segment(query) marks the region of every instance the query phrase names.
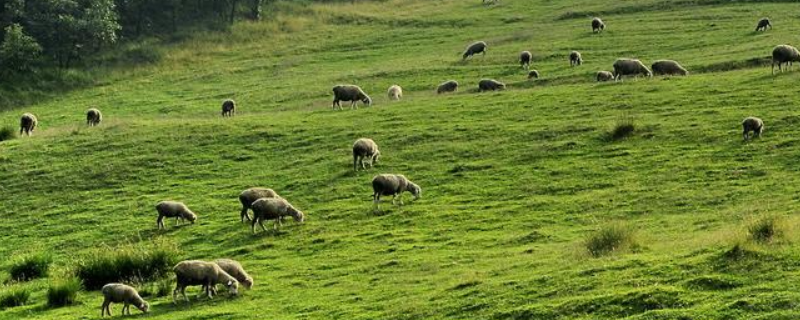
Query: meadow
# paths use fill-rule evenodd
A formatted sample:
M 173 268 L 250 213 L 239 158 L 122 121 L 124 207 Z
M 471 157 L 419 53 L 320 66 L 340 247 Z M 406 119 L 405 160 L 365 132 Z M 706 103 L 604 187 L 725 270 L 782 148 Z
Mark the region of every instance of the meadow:
M 200 32 L 180 42 L 156 45 L 161 61 L 98 72 L 97 83 L 33 105 L 6 107 L 0 113 L 0 126 L 15 128 L 23 111 L 36 114 L 41 124 L 33 136 L 0 142 L 0 282 L 0 295 L 25 287 L 31 294 L 25 306 L 0 308 L 2 319 L 96 319 L 103 299 L 98 291 L 81 290 L 74 305 L 50 308 L 46 302 L 47 287 L 68 275 L 81 260 L 121 246 L 148 247 L 154 242 L 174 244 L 179 259 L 238 259 L 255 279 L 255 286 L 239 295 L 174 305 L 169 295 L 151 298 L 150 319 L 709 319 L 797 319 L 800 315 L 799 187 L 800 127 L 797 91 L 800 71 L 770 74 L 769 57 L 774 45 L 800 43 L 800 3 L 787 1 L 651 0 L 506 0 L 488 7 L 475 0 L 389 0 L 325 4 L 277 2 L 264 22 L 238 22 L 227 32 Z M 253 186 L 271 187 L 307 214 L 303 225 L 287 221 L 279 233 L 251 233 L 249 224 L 239 223 L 239 192 Z M 609 69 L 618 57 L 679 60 L 690 72 L 689 77 L 654 77 L 595 83 L 595 72 Z M 384 212 L 373 212 L 371 178 L 378 173 L 402 173 L 423 188 L 421 200 L 401 206 L 383 205 Z M 196 224 L 156 230 L 156 202 L 169 199 L 183 201 L 200 216 Z M 53 256 L 47 277 L 16 283 L 8 273 L 14 260 L 40 251 Z M 331 111 L 331 86 L 342 83 L 358 84 L 373 97 L 374 106 Z M 383 155 L 372 170 L 352 172 L 351 143 L 361 137 L 374 138 Z M 587 251 L 587 238 L 613 227 L 629 233 L 627 245 L 597 257 Z M 747 115 L 764 119 L 766 129 L 762 138 L 743 143 L 740 123 Z M 766 241 L 755 241 L 748 229 L 765 218 L 775 218 L 777 233 Z M 531 82 L 516 60 L 520 51 L 529 50 L 541 78 Z M 461 51 L 476 39 L 489 43 L 488 54 L 461 62 Z M 482 77 L 505 81 L 509 90 L 481 93 L 475 89 Z M 85 126 L 85 112 L 91 105 L 103 110 L 105 120 L 95 129 Z M 621 120 L 635 123 L 633 135 L 609 140 L 609 133 Z M 452 78 L 462 85 L 456 94 L 436 95 L 436 85 Z M 220 117 L 220 103 L 235 98 L 239 108 L 234 118 Z M 384 91 L 392 84 L 402 85 L 405 97 L 392 103 Z M 589 21 L 597 14 L 608 24 L 604 33 L 592 34 Z M 753 32 L 757 21 L 768 15 L 775 27 L 767 32 Z M 570 68 L 567 56 L 573 49 L 583 53 L 584 65 Z M 111 306 L 117 317 L 122 305 Z

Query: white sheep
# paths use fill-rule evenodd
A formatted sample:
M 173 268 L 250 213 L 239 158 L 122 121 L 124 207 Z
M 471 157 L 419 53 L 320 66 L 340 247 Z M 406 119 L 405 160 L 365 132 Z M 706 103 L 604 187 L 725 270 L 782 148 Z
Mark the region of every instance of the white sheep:
M 748 117 L 743 120 L 742 124 L 743 130 L 743 139 L 747 140 L 751 139 L 749 132 L 752 132 L 753 134 L 752 138 L 760 137 L 763 132 L 764 126 L 763 120 L 759 118 L 755 117 Z
M 161 201 L 156 205 L 156 209 L 158 213 L 157 223 L 158 229 L 163 229 L 164 227 L 163 219 L 166 217 L 170 218 L 175 216 L 176 220 L 176 226 L 179 221 L 184 219 L 190 221 L 193 225 L 197 219 L 197 215 L 188 208 L 184 203 L 175 201 Z
M 656 75 L 679 75 L 686 76 L 690 73 L 677 62 L 673 60 L 657 60 L 651 65 L 653 74 Z
M 372 181 L 373 193 L 373 203 L 379 207 L 380 199 L 381 195 L 393 195 L 392 201 L 393 205 L 398 195 L 400 196 L 400 203 L 402 206 L 402 193 L 406 191 L 410 192 L 413 196 L 415 200 L 420 199 L 422 191 L 420 187 L 416 184 L 407 179 L 404 175 L 394 174 L 381 174 L 374 177 Z
M 99 124 L 102 120 L 102 114 L 99 109 L 95 108 L 90 108 L 87 112 L 87 125 L 91 126 L 95 126 Z
M 251 289 L 254 283 L 253 278 L 247 273 L 239 262 L 231 259 L 218 259 L 214 261 L 221 269 L 241 283 L 246 289 Z M 216 289 L 212 287 L 212 293 L 216 293 Z
M 622 79 L 623 76 L 627 75 L 631 75 L 636 76 L 641 74 L 648 77 L 652 77 L 652 73 L 640 60 L 634 59 L 621 58 L 615 61 L 613 65 L 614 71 L 614 75 L 616 80 Z
M 774 68 L 777 63 L 779 71 L 783 72 L 782 65 L 787 63 L 787 70 L 791 68 L 793 62 L 800 62 L 800 51 L 796 48 L 792 46 L 788 45 L 778 45 L 773 49 L 772 58 L 772 74 L 774 74 Z
M 251 209 L 253 202 L 261 198 L 276 198 L 280 197 L 273 189 L 256 187 L 242 191 L 239 196 L 239 199 L 242 205 L 242 209 L 240 214 L 241 222 L 244 222 L 244 220 L 250 221 L 251 219 L 248 213 L 248 209 Z
M 361 165 L 362 169 L 366 170 L 366 166 L 364 162 L 365 158 L 369 159 L 369 164 L 370 168 L 374 166 L 375 163 L 377 163 L 380 155 L 377 144 L 371 139 L 365 138 L 360 138 L 354 142 L 352 150 L 353 152 L 353 165 L 354 171 L 358 171 L 358 163 L 362 164 Z
M 611 72 L 607 71 L 598 71 L 596 75 L 596 81 L 601 82 L 609 81 L 613 79 L 614 79 L 614 75 Z
M 255 226 L 257 222 L 262 229 L 262 230 L 267 231 L 263 225 L 263 220 L 274 220 L 273 228 L 276 232 L 284 216 L 292 216 L 296 222 L 303 223 L 305 218 L 305 214 L 295 208 L 286 200 L 282 198 L 260 198 L 252 204 L 252 208 L 254 215 L 251 225 L 251 231 L 255 234 Z
M 110 283 L 103 286 L 101 290 L 104 297 L 104 300 L 101 307 L 101 318 L 107 313 L 110 317 L 112 315 L 110 307 L 111 303 L 123 303 L 122 314 L 125 315 L 127 309 L 127 314 L 130 315 L 130 305 L 133 305 L 144 313 L 148 313 L 149 309 L 149 304 L 141 298 L 136 289 L 128 285 L 117 283 Z
M 238 281 L 233 277 L 224 271 L 220 266 L 215 263 L 197 260 L 187 260 L 178 263 L 173 269 L 176 275 L 176 287 L 173 292 L 173 302 L 177 303 L 176 297 L 179 291 L 182 294 L 184 299 L 188 302 L 189 300 L 185 293 L 186 286 L 202 286 L 205 293 L 210 300 L 213 296 L 212 288 L 218 284 L 224 284 L 228 290 L 233 295 L 238 295 Z
M 402 88 L 398 85 L 393 85 L 389 87 L 388 91 L 388 95 L 391 100 L 395 100 L 396 101 L 401 99 L 403 95 L 403 93 Z

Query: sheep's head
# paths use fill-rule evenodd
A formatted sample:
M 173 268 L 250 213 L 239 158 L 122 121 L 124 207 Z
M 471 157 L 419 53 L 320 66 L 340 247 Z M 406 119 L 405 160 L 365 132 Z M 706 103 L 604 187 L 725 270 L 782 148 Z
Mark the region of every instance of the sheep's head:
M 242 285 L 243 284 L 245 288 L 250 289 L 251 289 L 253 285 L 253 278 L 248 276 L 245 280 L 242 281 Z
M 372 157 L 372 161 L 373 163 L 377 163 L 379 158 L 381 154 L 380 155 L 380 151 L 376 151 L 373 155 Z
M 185 219 L 186 219 L 192 223 L 193 225 L 197 219 L 197 215 L 192 212 L 187 212 L 185 215 Z
M 305 217 L 304 213 L 298 210 L 294 209 L 294 211 L 292 215 L 295 221 L 299 223 L 303 223 L 305 218 Z
M 239 285 L 238 281 L 234 280 L 229 280 L 225 285 L 230 293 L 233 295 L 238 295 L 238 285 Z
M 143 302 L 142 305 L 138 306 L 137 308 L 141 311 L 145 313 L 148 313 L 149 311 L 149 304 L 147 302 Z
M 506 85 L 501 83 L 501 84 L 498 85 L 498 87 L 500 90 L 504 90 L 506 89 Z
M 365 98 L 361 100 L 363 101 L 362 102 L 367 106 L 371 106 L 372 104 L 372 100 L 369 96 L 365 96 Z
M 414 200 L 416 200 L 420 198 L 421 196 L 421 192 L 422 192 L 421 188 L 417 185 L 413 183 L 409 182 L 408 187 L 408 191 L 414 196 Z

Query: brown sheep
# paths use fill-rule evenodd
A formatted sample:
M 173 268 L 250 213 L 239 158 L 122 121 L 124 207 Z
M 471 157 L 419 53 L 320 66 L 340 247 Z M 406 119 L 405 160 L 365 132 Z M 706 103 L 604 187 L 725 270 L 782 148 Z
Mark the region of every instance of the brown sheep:
M 484 91 L 488 91 L 505 90 L 506 86 L 504 83 L 491 79 L 484 79 L 479 82 L 479 91 L 483 92 Z
M 456 92 L 458 88 L 459 85 L 457 81 L 453 80 L 449 80 L 449 81 L 444 82 L 437 87 L 437 94 L 440 94 L 450 92 Z
M 486 42 L 482 41 L 478 41 L 469 45 L 468 47 L 463 54 L 462 60 L 465 60 L 470 57 L 481 52 L 485 57 L 487 45 Z
M 227 117 L 231 117 L 235 114 L 236 106 L 235 101 L 230 99 L 223 101 L 222 108 L 222 116 L 224 117 L 229 116 Z
M 686 76 L 689 74 L 687 70 L 681 66 L 678 62 L 671 60 L 656 60 L 652 65 L 652 71 L 654 75 L 679 75 Z
M 38 124 L 38 120 L 37 120 L 36 116 L 30 113 L 24 113 L 20 120 L 20 135 L 27 134 L 25 135 L 31 136 Z
M 520 55 L 520 63 L 523 68 L 527 70 L 530 66 L 530 64 L 532 60 L 532 54 L 528 51 L 523 51 Z
M 753 132 L 753 138 L 760 137 L 763 132 L 764 127 L 764 123 L 760 118 L 754 117 L 748 117 L 743 120 L 742 124 L 743 130 L 743 138 L 745 141 L 751 139 L 749 132 Z
M 773 49 L 772 56 L 772 74 L 774 74 L 774 68 L 777 63 L 779 71 L 783 72 L 782 65 L 787 63 L 787 69 L 791 68 L 793 62 L 800 62 L 800 51 L 796 48 L 792 46 L 788 45 L 778 45 Z
M 339 102 L 342 101 L 351 101 L 351 109 L 358 109 L 357 102 L 360 101 L 367 106 L 371 106 L 372 100 L 359 86 L 353 85 L 338 85 L 333 87 L 332 91 L 334 92 L 333 109 L 336 110 L 337 105 L 341 111 L 342 108 Z

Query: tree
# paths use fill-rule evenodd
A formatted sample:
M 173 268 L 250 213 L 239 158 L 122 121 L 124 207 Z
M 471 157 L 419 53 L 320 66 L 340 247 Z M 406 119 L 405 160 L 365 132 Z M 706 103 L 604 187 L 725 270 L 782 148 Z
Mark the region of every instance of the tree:
M 5 28 L 5 36 L 3 41 L 0 45 L 0 62 L 2 63 L 3 71 L 23 72 L 29 70 L 32 65 L 37 61 L 43 49 L 36 40 L 24 33 L 23 27 L 18 24 L 13 24 Z

